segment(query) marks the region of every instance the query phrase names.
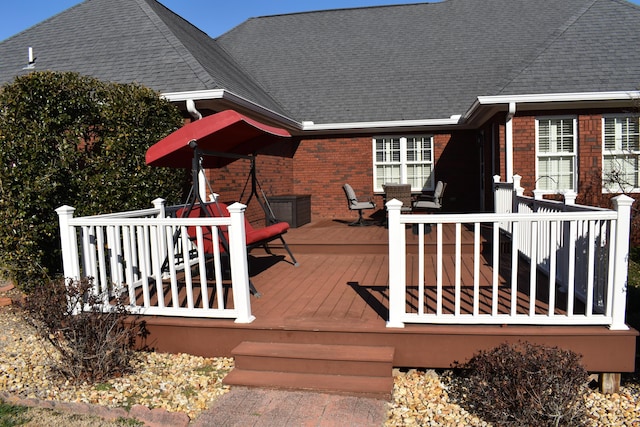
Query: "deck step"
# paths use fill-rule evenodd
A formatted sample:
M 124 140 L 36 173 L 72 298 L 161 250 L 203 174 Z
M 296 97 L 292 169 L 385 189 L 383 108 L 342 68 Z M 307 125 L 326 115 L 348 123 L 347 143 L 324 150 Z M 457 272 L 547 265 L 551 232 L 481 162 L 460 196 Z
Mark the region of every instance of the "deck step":
M 290 343 L 241 342 L 232 352 L 235 359 L 235 367 L 225 379 L 225 384 L 246 386 L 282 388 L 365 396 L 389 399 L 393 385 L 392 370 L 394 351 L 393 347 L 377 347 L 342 345 L 300 344 Z

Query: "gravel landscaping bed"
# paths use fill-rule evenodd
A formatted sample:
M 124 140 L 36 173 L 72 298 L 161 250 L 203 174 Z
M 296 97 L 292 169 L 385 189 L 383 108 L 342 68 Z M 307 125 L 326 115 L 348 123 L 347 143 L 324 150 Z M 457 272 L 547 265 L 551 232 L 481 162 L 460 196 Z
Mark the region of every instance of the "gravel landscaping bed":
M 229 390 L 221 381 L 234 365 L 231 358 L 205 358 L 182 354 L 139 353 L 139 360 L 132 361 L 136 373 L 112 379 L 103 383 L 74 385 L 55 375 L 50 368 L 53 355 L 51 347 L 24 320 L 22 312 L 14 306 L 0 307 L 0 391 L 22 398 L 30 398 L 45 401 L 79 402 L 125 409 L 138 405 L 186 414 L 193 420 L 214 401 Z M 449 425 L 486 426 L 490 425 L 462 408 L 449 398 L 447 372 L 411 370 L 407 371 L 394 370 L 394 388 L 392 400 L 389 404 L 387 426 L 434 426 Z M 636 382 L 625 382 L 620 394 L 606 395 L 593 391 L 584 397 L 592 426 L 640 426 L 640 385 Z

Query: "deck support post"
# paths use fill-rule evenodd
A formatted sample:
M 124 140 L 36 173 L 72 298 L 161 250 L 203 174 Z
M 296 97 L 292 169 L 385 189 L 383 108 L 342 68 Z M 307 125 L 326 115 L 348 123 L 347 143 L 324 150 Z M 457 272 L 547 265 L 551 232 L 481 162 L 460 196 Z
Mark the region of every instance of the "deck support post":
M 75 228 L 69 225 L 69 223 L 72 218 L 76 208 L 66 205 L 56 208 L 56 213 L 58 214 L 60 231 L 61 247 L 62 251 L 63 271 L 64 277 L 68 279 L 78 280 L 80 278 L 78 252 L 77 240 L 75 234 Z
M 600 373 L 599 376 L 599 384 L 601 393 L 608 394 L 619 393 L 620 389 L 621 379 L 621 373 Z
M 614 261 L 614 271 L 612 301 L 610 302 L 612 309 L 612 322 L 609 328 L 612 330 L 627 330 L 629 329 L 625 322 L 628 265 L 629 247 L 630 225 L 631 209 L 634 199 L 625 195 L 619 195 L 612 199 L 613 206 L 618 214 L 615 231 L 616 234 L 614 242 L 615 246 Z
M 390 328 L 403 328 L 404 326 L 402 319 L 405 313 L 406 285 L 406 262 L 405 231 L 404 226 L 400 221 L 402 202 L 395 199 L 393 199 L 385 204 L 388 211 L 389 249 L 389 317 L 386 326 Z
M 239 203 L 234 203 L 228 207 L 232 225 L 228 227 L 229 239 L 229 251 L 234 305 L 237 312 L 235 323 L 252 323 L 256 318 L 251 314 L 250 293 L 250 288 L 248 268 L 248 262 L 246 246 L 246 239 L 244 217 L 244 213 L 246 209 L 246 205 Z

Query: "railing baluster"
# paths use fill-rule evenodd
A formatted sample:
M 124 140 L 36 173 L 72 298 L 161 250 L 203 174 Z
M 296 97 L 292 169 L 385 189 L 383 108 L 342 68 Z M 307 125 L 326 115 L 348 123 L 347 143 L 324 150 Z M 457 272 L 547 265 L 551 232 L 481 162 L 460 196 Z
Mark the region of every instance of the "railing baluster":
M 97 245 L 98 261 L 99 276 L 100 286 L 100 290 L 103 294 L 104 302 L 108 302 L 110 291 L 109 293 L 110 288 L 108 280 L 107 271 L 108 260 L 107 260 L 105 252 L 105 240 L 104 238 L 105 228 L 101 226 L 96 226 L 95 228 Z
M 519 259 L 519 255 L 517 243 L 520 238 L 520 230 L 522 226 L 522 222 L 514 222 L 512 229 L 513 230 L 512 235 L 511 252 L 510 250 L 511 258 L 511 275 L 510 314 L 513 319 L 517 315 L 518 299 L 518 281 Z
M 455 315 L 458 316 L 460 315 L 461 305 L 461 224 L 456 222 L 455 227 L 455 258 L 454 262 L 455 276 Z
M 548 287 L 549 291 L 549 309 L 548 316 L 550 317 L 554 316 L 555 312 L 556 271 L 557 263 L 557 259 L 558 221 L 550 221 L 549 248 L 549 283 Z
M 574 311 L 575 282 L 576 240 L 576 221 L 573 220 L 568 222 L 569 226 L 568 240 L 568 253 L 567 260 L 568 264 L 567 287 L 568 285 L 567 294 L 567 315 L 571 317 L 575 314 Z
M 190 248 L 189 249 L 190 243 L 187 231 L 187 227 L 183 226 L 180 232 L 181 236 L 182 254 L 183 252 L 184 273 L 185 287 L 187 302 L 187 308 L 192 309 L 194 308 L 193 290 L 193 286 L 190 262 L 189 256 Z
M 208 281 L 206 263 L 206 259 L 204 251 L 203 238 L 203 234 L 202 227 L 196 227 L 196 247 L 198 259 L 198 263 L 199 273 L 201 292 L 202 308 L 208 310 L 209 308 Z M 212 233 L 212 238 L 214 236 Z
M 178 287 L 176 269 L 176 257 L 175 257 L 173 245 L 167 245 L 167 251 L 166 253 L 168 260 L 170 272 L 171 301 L 171 306 L 174 308 L 179 308 Z M 174 230 L 174 226 L 167 226 L 165 229 L 166 242 L 170 242 L 173 241 Z
M 588 232 L 586 238 L 587 245 L 586 250 L 588 251 L 587 272 L 586 302 L 586 316 L 590 317 L 593 313 L 594 280 L 595 258 L 596 246 L 597 240 L 595 237 L 595 221 L 588 221 Z
M 424 227 L 424 223 L 419 223 L 417 229 L 418 227 L 418 314 L 423 315 L 425 311 L 425 301 L 424 303 L 425 295 L 425 250 Z
M 157 301 L 157 305 L 160 309 L 165 307 L 164 298 L 163 275 L 162 268 L 165 257 L 166 249 L 159 243 L 164 240 L 163 234 L 164 227 L 160 226 L 153 226 L 151 229 L 151 240 L 153 264 L 154 280 L 156 289 Z
M 221 257 L 219 239 L 219 231 L 218 227 L 214 226 L 211 229 L 212 236 L 216 236 L 213 238 L 214 262 L 215 284 L 216 292 L 217 308 L 221 309 L 225 308 L 224 294 L 223 289 L 223 275 L 221 261 Z
M 136 240 L 131 236 L 131 227 L 127 226 L 123 226 L 122 231 L 124 255 L 124 263 L 126 282 L 128 290 L 129 296 L 129 304 L 136 307 L 136 300 L 134 284 L 133 271 L 133 263 L 134 265 L 132 254 L 132 240 Z
M 529 307 L 529 316 L 532 317 L 535 315 L 537 292 L 537 258 L 538 250 L 537 246 L 538 239 L 532 237 L 530 240 L 531 247 L 530 248 L 531 255 L 530 260 L 529 295 L 530 302 Z M 538 221 L 531 221 L 531 236 L 538 236 Z
M 443 261 L 443 226 L 440 222 L 436 225 L 437 245 L 436 268 L 436 295 L 437 301 L 436 312 L 438 316 L 442 315 L 443 284 L 443 271 L 442 267 Z
M 148 226 L 137 226 L 138 245 L 138 249 L 141 253 L 139 255 L 139 259 L 141 259 L 141 271 L 140 271 L 143 296 L 143 306 L 146 308 L 150 307 L 150 295 L 149 282 L 150 270 L 149 237 L 149 230 Z
M 492 276 L 492 293 L 491 312 L 492 316 L 496 316 L 498 313 L 498 304 L 499 282 L 499 250 L 500 240 L 499 223 L 494 222 L 492 229 L 493 233 L 492 237 L 493 241 L 492 254 L 492 269 L 493 267 Z
M 479 311 L 479 305 L 480 283 L 480 248 L 481 226 L 481 222 L 474 222 L 474 248 L 473 255 L 474 261 L 473 274 L 474 278 L 473 289 L 473 315 L 478 317 Z

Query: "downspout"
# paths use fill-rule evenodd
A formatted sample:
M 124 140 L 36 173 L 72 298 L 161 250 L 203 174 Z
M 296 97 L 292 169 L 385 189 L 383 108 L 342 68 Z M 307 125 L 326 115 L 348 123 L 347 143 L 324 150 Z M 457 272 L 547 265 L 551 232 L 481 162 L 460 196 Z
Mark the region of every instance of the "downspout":
M 513 177 L 514 173 L 513 168 L 513 135 L 512 120 L 516 112 L 516 102 L 509 102 L 509 106 L 505 124 L 505 174 L 506 172 L 505 181 L 508 182 L 513 182 Z
M 198 168 L 198 190 L 200 195 L 202 196 L 202 200 L 208 200 L 208 196 L 206 193 L 207 186 L 206 183 L 207 182 L 205 172 L 203 168 Z M 192 99 L 186 99 L 186 106 L 187 110 L 193 119 L 194 121 L 202 119 L 202 115 L 197 109 L 195 105 L 195 101 Z
M 184 102 L 186 102 L 186 106 L 187 110 L 194 120 L 198 120 L 202 118 L 202 114 L 196 109 L 195 102 L 193 99 L 188 99 Z

